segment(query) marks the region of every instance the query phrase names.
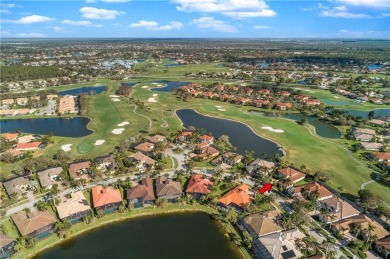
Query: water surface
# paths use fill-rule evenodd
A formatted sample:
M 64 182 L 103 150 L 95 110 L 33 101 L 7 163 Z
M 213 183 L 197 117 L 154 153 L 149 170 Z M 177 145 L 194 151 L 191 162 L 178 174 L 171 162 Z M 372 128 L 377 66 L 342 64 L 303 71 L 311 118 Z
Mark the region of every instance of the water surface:
M 177 89 L 182 86 L 185 86 L 191 83 L 189 82 L 185 82 L 171 81 L 162 80 L 158 81 L 152 81 L 159 84 L 164 84 L 167 86 L 163 87 L 154 88 L 150 89 L 153 91 L 162 92 L 172 92 L 173 88 L 175 88 Z
M 233 243 L 224 234 L 219 224 L 211 219 L 209 215 L 204 213 L 180 213 L 182 214 L 161 215 L 138 218 L 133 219 L 122 222 L 110 224 L 100 228 L 64 242 L 57 246 L 50 249 L 35 257 L 37 259 L 67 259 L 72 258 L 77 259 L 81 258 L 86 259 L 122 259 L 126 258 L 143 259 L 214 259 L 218 258 L 229 259 L 238 259 L 243 258 Z
M 73 118 L 44 118 L 22 119 L 0 120 L 0 129 L 1 133 L 7 132 L 11 132 L 20 131 L 24 133 L 29 133 L 42 135 L 46 135 L 53 132 L 55 136 L 72 137 L 82 137 L 88 135 L 93 132 L 87 128 L 87 124 L 90 122 L 90 118 L 80 117 L 75 117 Z
M 222 135 L 228 135 L 232 145 L 237 147 L 237 152 L 244 155 L 246 151 L 254 151 L 254 157 L 260 157 L 264 153 L 268 155 L 268 157 L 273 157 L 277 154 L 283 157 L 283 152 L 279 148 L 277 144 L 271 141 L 261 137 L 256 134 L 245 124 L 229 120 L 204 116 L 190 109 L 182 109 L 175 112 L 182 122 L 184 127 L 193 126 L 196 128 L 202 128 L 206 130 L 215 137 L 218 137 Z
M 98 94 L 104 91 L 105 90 L 105 86 L 93 86 L 89 87 L 84 87 L 67 90 L 58 92 L 59 97 L 60 96 L 69 95 L 77 96 L 81 94 L 82 93 L 90 94 L 93 93 Z

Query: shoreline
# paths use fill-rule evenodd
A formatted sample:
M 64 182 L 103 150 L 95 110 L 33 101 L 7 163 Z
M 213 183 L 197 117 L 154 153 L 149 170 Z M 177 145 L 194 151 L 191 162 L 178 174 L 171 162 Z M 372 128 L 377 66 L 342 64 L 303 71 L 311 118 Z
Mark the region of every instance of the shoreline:
M 145 208 L 139 210 L 144 210 L 140 213 L 135 215 L 128 215 L 128 216 L 121 214 L 118 212 L 113 212 L 118 214 L 119 217 L 100 223 L 94 226 L 90 227 L 88 225 L 83 229 L 75 233 L 70 234 L 64 239 L 60 239 L 30 254 L 25 253 L 25 258 L 31 258 L 42 252 L 51 248 L 63 242 L 81 235 L 89 231 L 94 231 L 103 226 L 113 223 L 141 217 L 150 216 L 154 216 L 166 214 L 180 213 L 191 212 L 202 212 L 211 215 L 211 210 L 215 210 L 209 207 L 201 208 L 183 207 L 185 208 L 173 208 L 166 211 L 161 211 L 160 207 L 151 211 L 145 211 Z M 86 224 L 82 222 L 74 225 L 81 224 Z M 237 248 L 240 252 L 240 248 L 236 245 Z M 22 249 L 21 253 L 25 252 Z M 56 235 L 54 232 L 52 235 Z M 17 256 L 17 253 L 14 254 Z M 206 209 L 209 208 L 210 210 Z
M 252 126 L 240 121 L 233 119 L 220 117 L 218 116 L 212 116 L 203 114 L 197 111 L 196 109 L 192 108 L 178 108 L 180 109 L 175 109 L 174 112 L 176 116 L 179 120 L 182 127 L 184 128 L 183 123 L 180 118 L 177 114 L 176 112 L 179 110 L 188 109 L 190 109 L 194 111 L 200 115 L 212 118 L 214 118 L 232 121 L 235 122 L 242 124 L 249 128 L 254 134 L 261 138 L 268 140 L 277 145 L 279 151 L 280 149 L 284 155 L 280 157 L 282 158 L 287 156 L 287 153 L 281 144 L 267 137 L 265 137 L 256 132 Z

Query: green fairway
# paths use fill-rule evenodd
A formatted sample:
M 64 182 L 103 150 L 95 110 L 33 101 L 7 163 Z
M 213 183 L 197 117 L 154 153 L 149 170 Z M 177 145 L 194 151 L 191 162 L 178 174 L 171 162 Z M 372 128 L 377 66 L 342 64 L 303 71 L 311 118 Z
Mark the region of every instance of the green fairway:
M 94 148 L 91 144 L 83 142 L 81 143 L 77 146 L 77 149 L 80 154 L 84 154 L 89 152 Z

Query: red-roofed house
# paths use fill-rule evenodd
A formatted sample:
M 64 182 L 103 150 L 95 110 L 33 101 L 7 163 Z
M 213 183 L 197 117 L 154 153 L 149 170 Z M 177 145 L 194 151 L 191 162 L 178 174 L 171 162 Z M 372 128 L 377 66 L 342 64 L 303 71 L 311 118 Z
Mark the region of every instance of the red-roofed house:
M 317 199 L 321 201 L 322 200 L 328 199 L 332 197 L 333 195 L 327 188 L 321 185 L 316 182 L 311 182 L 313 183 L 308 183 L 294 188 L 294 195 L 302 195 L 307 197 L 311 194 L 309 193 L 318 192 L 318 197 Z
M 187 194 L 191 194 L 196 199 L 200 198 L 200 196 L 209 194 L 212 190 L 213 183 L 207 178 L 205 178 L 201 175 L 197 174 L 193 174 L 190 179 L 187 186 L 186 192 Z
M 118 189 L 114 189 L 111 187 L 103 188 L 102 186 L 98 185 L 99 186 L 92 187 L 92 194 L 93 206 L 98 212 L 98 210 L 102 210 L 104 212 L 110 212 L 116 209 L 120 206 L 122 205 L 122 197 L 119 190 Z
M 307 99 L 309 100 L 305 100 L 303 101 L 306 106 L 314 106 L 319 105 L 321 104 L 320 100 L 316 99 Z
M 179 134 L 176 139 L 179 141 L 189 141 L 190 139 L 193 134 L 193 132 L 189 131 L 184 131 L 180 133 Z
M 254 100 L 253 103 L 256 107 L 265 107 L 270 104 L 269 100 Z
M 280 183 L 286 188 L 292 186 L 293 184 L 298 182 L 304 179 L 306 175 L 305 174 L 290 167 L 286 167 L 288 168 L 283 168 L 278 170 L 275 176 L 276 177 L 280 179 L 282 178 L 286 178 L 291 180 L 291 183 L 286 184 Z
M 152 143 L 148 142 L 144 142 L 134 147 L 135 150 L 147 155 L 149 155 L 153 152 L 155 145 Z
M 224 195 L 219 199 L 219 204 L 222 208 L 223 209 L 227 210 L 231 208 L 235 209 L 240 212 L 241 212 L 244 206 L 245 205 L 251 203 L 253 200 L 253 194 L 254 193 L 249 190 L 249 186 L 245 184 L 241 184 L 236 187 L 232 189 Z
M 212 136 L 206 135 L 202 135 L 201 137 L 200 135 L 200 139 L 199 137 L 201 143 L 203 143 L 212 144 L 214 139 L 214 137 Z
M 5 138 L 6 138 L 7 141 L 12 141 L 16 140 L 19 134 L 20 133 L 5 133 L 0 136 L 3 136 Z
M 290 109 L 292 108 L 292 104 L 291 103 L 283 102 L 279 102 L 275 103 L 275 108 L 281 110 L 285 110 Z
M 26 150 L 24 151 L 31 150 L 36 150 L 40 148 L 38 147 L 40 147 L 42 143 L 40 142 L 31 142 L 29 143 L 18 143 L 15 148 L 17 150 Z

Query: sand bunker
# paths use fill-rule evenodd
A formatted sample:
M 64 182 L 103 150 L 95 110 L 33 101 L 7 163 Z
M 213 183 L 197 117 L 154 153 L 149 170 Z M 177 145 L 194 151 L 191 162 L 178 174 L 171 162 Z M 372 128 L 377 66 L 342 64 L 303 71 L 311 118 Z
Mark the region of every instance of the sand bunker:
M 164 84 L 157 84 L 157 87 L 166 87 L 168 85 Z
M 71 151 L 71 148 L 72 144 L 64 144 L 66 145 L 62 145 L 61 148 L 63 151 Z
M 118 123 L 118 127 L 122 127 L 129 124 L 129 122 L 127 121 L 125 121 L 123 122 L 119 124 Z
M 151 83 L 157 85 L 160 83 Z
M 121 96 L 117 95 L 110 95 L 110 97 L 115 98 L 119 98 Z
M 149 88 L 147 87 L 149 86 L 145 85 L 140 88 Z
M 113 98 L 110 100 L 117 102 L 119 102 L 121 100 L 117 98 Z
M 222 108 L 222 106 L 217 105 L 214 107 L 218 108 Z
M 341 97 L 337 96 L 333 96 L 334 98 L 339 99 Z
M 104 140 L 97 140 L 95 143 L 95 145 L 101 145 L 106 141 Z
M 267 126 L 265 126 L 261 128 L 264 129 L 277 133 L 284 133 L 284 130 L 279 129 L 275 129 L 271 127 Z
M 151 95 L 155 97 L 159 95 L 157 94 L 153 94 L 154 95 Z
M 217 109 L 220 111 L 227 111 L 224 109 Z
M 154 103 L 157 103 L 157 100 L 154 98 L 150 98 L 149 97 L 148 102 Z
M 119 128 L 112 130 L 111 134 L 112 133 L 118 135 L 118 134 L 122 134 L 122 132 L 126 129 L 122 128 Z

